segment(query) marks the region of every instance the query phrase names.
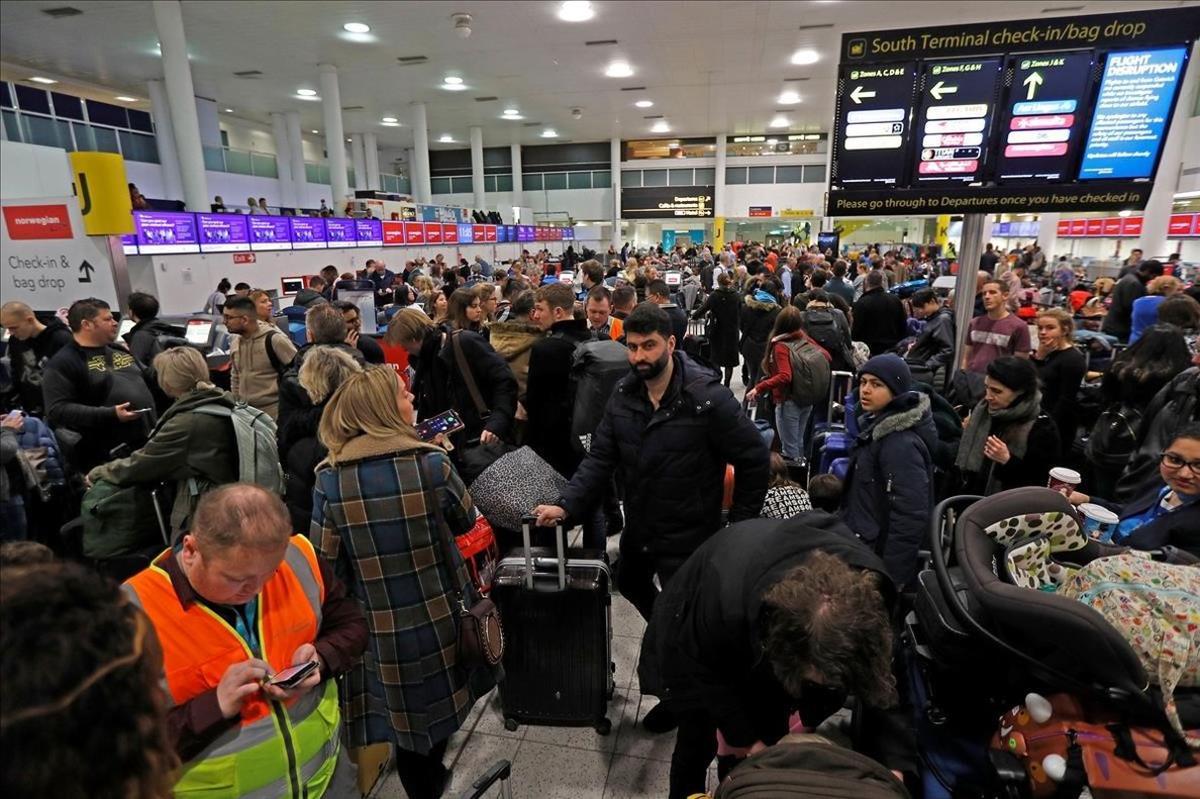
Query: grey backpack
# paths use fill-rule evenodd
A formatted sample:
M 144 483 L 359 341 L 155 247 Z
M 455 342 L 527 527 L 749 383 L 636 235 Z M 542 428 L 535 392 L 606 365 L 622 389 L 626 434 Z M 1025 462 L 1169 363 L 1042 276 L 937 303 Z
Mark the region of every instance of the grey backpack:
M 786 736 L 778 743 L 748 758 L 735 768 L 715 792 L 714 799 L 828 799 L 832 797 L 854 797 L 858 799 L 909 799 L 910 794 L 887 768 L 864 755 L 837 745 L 818 735 L 795 734 Z
M 239 464 L 239 481 L 254 483 L 274 493 L 282 494 L 284 487 L 283 472 L 280 462 L 276 440 L 277 424 L 268 414 L 243 402 L 237 402 L 233 408 L 221 404 L 213 403 L 196 408 L 194 412 L 211 416 L 231 419 L 237 443 Z

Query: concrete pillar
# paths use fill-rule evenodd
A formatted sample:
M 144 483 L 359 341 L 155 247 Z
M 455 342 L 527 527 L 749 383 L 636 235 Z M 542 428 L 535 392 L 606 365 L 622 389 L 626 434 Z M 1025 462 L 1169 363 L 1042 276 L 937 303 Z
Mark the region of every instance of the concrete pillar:
M 341 113 L 340 92 L 336 65 L 320 64 L 319 70 L 327 155 L 330 173 L 332 201 L 331 207 L 336 215 L 343 215 L 350 191 L 348 181 L 345 146 L 345 139 Z
M 414 103 L 412 107 L 413 111 L 412 120 L 414 134 L 413 183 L 413 193 L 417 203 L 431 204 L 431 190 L 429 156 L 429 143 L 426 107 L 424 103 Z
M 412 197 L 414 201 L 417 201 L 417 187 L 418 183 L 415 159 L 415 153 L 413 148 L 406 148 L 405 153 L 405 157 L 409 182 L 409 193 Z
M 287 128 L 292 186 L 297 208 L 310 207 L 308 200 L 307 175 L 303 149 L 303 143 L 299 111 L 288 111 L 285 116 Z
M 163 174 L 165 198 L 176 200 L 183 198 L 183 187 L 179 160 L 176 147 L 174 130 L 165 84 L 160 80 L 149 80 L 147 84 L 149 98 L 151 102 L 156 144 Z
M 378 147 L 377 134 L 371 132 L 363 134 L 363 143 L 365 154 L 365 158 L 367 189 L 381 190 L 382 186 L 380 174 L 379 152 Z
M 511 156 L 512 198 L 511 205 L 515 207 L 522 207 L 524 204 L 523 198 L 522 153 L 520 143 L 513 143 L 510 148 Z
M 219 111 L 216 101 L 205 97 L 195 97 L 194 100 L 196 108 L 200 139 L 203 147 L 216 148 L 223 146 L 220 132 Z
M 365 189 L 369 186 L 367 182 L 365 152 L 363 134 L 353 132 L 350 136 L 350 146 L 354 177 L 354 186 L 356 191 Z
M 610 171 L 613 195 L 612 200 L 612 226 L 611 243 L 618 250 L 622 247 L 621 234 L 621 141 L 620 137 L 613 137 L 610 142 Z
M 291 170 L 291 163 L 290 146 L 287 129 L 287 121 L 284 113 L 278 112 L 270 112 L 271 119 L 279 186 L 279 195 L 278 202 L 279 206 L 297 208 L 299 204 L 295 194 Z
M 713 205 L 715 217 L 726 217 L 726 186 L 725 182 L 727 151 L 727 137 L 724 133 L 716 136 L 714 191 Z
M 1052 272 L 1058 255 L 1062 253 L 1057 252 L 1058 246 L 1057 227 L 1061 217 L 1060 213 L 1041 213 L 1039 217 L 1039 229 L 1037 241 L 1046 259 L 1047 268 L 1048 272 Z
M 965 347 L 970 322 L 973 316 L 977 275 L 985 241 L 990 231 L 991 217 L 984 214 L 964 214 L 961 235 L 961 245 L 958 249 L 959 267 L 954 290 L 954 309 L 956 321 L 956 345 L 952 371 L 958 371 Z
M 473 203 L 475 210 L 486 210 L 483 152 L 483 141 L 482 128 L 478 126 L 472 126 L 469 131 L 470 137 L 470 147 L 472 178 Z
M 1161 157 L 1150 199 L 1143 213 L 1143 224 L 1141 237 L 1133 247 L 1142 249 L 1146 258 L 1164 258 L 1174 251 L 1174 244 L 1168 240 L 1167 233 L 1175 193 L 1178 187 L 1183 160 L 1183 146 L 1200 79 L 1200 68 L 1195 61 L 1200 53 L 1200 42 L 1193 45 L 1169 131 L 1163 146 Z
M 194 211 L 206 211 L 210 204 L 192 80 L 182 18 L 182 9 L 179 0 L 154 0 L 153 13 L 161 47 L 165 84 L 175 141 L 184 199 L 187 209 Z

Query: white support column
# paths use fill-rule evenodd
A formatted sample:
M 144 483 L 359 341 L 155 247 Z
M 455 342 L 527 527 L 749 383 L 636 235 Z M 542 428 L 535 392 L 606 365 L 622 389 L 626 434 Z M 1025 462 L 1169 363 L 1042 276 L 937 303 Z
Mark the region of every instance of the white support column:
M 427 120 L 426 107 L 424 103 L 414 103 L 412 119 L 414 136 L 413 185 L 413 193 L 418 203 L 427 204 L 431 203 L 431 190 Z
M 331 206 L 335 214 L 342 215 L 348 198 L 350 194 L 347 171 L 344 131 L 341 112 L 340 93 L 337 70 L 336 66 L 329 64 L 319 64 L 320 89 L 322 101 L 327 155 L 330 174 L 332 201 Z
M 369 132 L 363 135 L 363 142 L 365 153 L 367 189 L 382 190 L 380 170 L 377 134 Z
M 522 152 L 520 143 L 513 143 L 510 148 L 511 156 L 512 200 L 511 205 L 515 207 L 520 207 L 524 206 L 523 195 L 522 158 Z
M 714 196 L 713 204 L 715 217 L 726 217 L 726 186 L 725 182 L 727 151 L 727 137 L 724 133 L 716 137 L 715 159 Z
M 1183 147 L 1189 120 L 1200 79 L 1200 68 L 1195 61 L 1200 53 L 1200 42 L 1193 45 L 1191 54 L 1167 137 L 1164 143 L 1154 185 L 1143 215 L 1142 235 L 1134 247 L 1141 248 L 1147 258 L 1164 258 L 1173 251 L 1174 246 L 1167 237 L 1169 218 L 1172 212 L 1174 196 L 1178 186 L 1183 160 Z
M 307 175 L 303 149 L 303 141 L 299 111 L 288 111 L 285 116 L 287 127 L 292 185 L 297 208 L 309 207 L 307 188 Z
M 156 145 L 163 174 L 165 198 L 176 200 L 183 198 L 183 187 L 179 159 L 176 147 L 174 129 L 165 84 L 160 80 L 149 80 L 147 84 L 149 98 L 151 102 Z
M 415 161 L 415 152 L 413 148 L 406 148 L 405 152 L 407 173 L 409 180 L 409 193 L 415 202 L 419 202 L 417 191 L 418 182 L 417 173 L 417 169 Z
M 1037 238 L 1037 242 L 1045 257 L 1047 276 L 1053 273 L 1055 260 L 1060 253 L 1057 252 L 1058 246 L 1057 227 L 1061 217 L 1060 213 L 1041 213 L 1039 217 L 1039 230 Z
M 612 201 L 612 225 L 611 242 L 613 246 L 619 250 L 622 246 L 621 225 L 621 183 L 622 179 L 621 172 L 621 138 L 613 137 L 610 143 L 610 170 L 613 196 Z
M 364 142 L 362 133 L 351 133 L 350 138 L 350 146 L 354 177 L 354 190 L 361 190 L 366 189 L 368 185 L 367 180 Z
M 472 178 L 473 202 L 475 210 L 486 210 L 486 203 L 484 176 L 483 149 L 483 141 L 482 128 L 478 126 L 472 126 L 469 131 Z
M 154 0 L 153 12 L 162 52 L 162 61 L 180 172 L 184 200 L 187 208 L 193 211 L 207 211 L 210 201 L 208 192 L 194 91 L 182 18 L 182 9 L 179 0 Z
M 275 156 L 278 176 L 279 192 L 278 202 L 279 206 L 296 208 L 299 204 L 295 194 L 291 171 L 291 164 L 290 147 L 287 130 L 287 121 L 283 112 L 270 112 L 274 144 L 276 151 Z
M 194 100 L 196 108 L 200 139 L 203 147 L 222 147 L 222 142 L 218 109 L 216 101 L 209 98 L 196 96 Z

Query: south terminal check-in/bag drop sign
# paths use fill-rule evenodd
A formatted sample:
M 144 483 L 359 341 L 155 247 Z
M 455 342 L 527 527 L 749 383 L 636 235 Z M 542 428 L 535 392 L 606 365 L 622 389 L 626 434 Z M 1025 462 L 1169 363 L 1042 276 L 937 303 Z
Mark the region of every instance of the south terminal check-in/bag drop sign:
M 937 214 L 1141 209 L 1147 203 L 1188 62 L 1190 45 L 1200 34 L 1200 13 L 1194 7 L 1140 12 L 845 34 L 842 41 L 827 211 L 831 215 Z

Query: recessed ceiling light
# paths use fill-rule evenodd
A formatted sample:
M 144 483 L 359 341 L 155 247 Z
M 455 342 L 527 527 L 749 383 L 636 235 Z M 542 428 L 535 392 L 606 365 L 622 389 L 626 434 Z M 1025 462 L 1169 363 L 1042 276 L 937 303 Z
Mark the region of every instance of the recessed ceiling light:
M 397 127 L 401 126 L 399 122 L 381 122 L 380 125 L 387 127 Z
M 318 95 L 316 90 L 304 88 L 300 88 L 302 89 L 297 89 L 296 94 L 309 97 Z
M 589 20 L 594 17 L 595 12 L 590 2 L 579 0 L 570 0 L 560 3 L 558 12 L 558 16 L 561 20 L 571 22 L 580 22 Z
M 385 116 L 387 117 L 383 117 L 381 121 L 385 123 L 394 123 L 399 122 L 397 118 L 389 116 Z
M 443 83 L 453 85 L 458 85 L 463 83 L 463 79 L 458 76 L 446 76 Z
M 606 76 L 614 78 L 623 78 L 633 76 L 633 69 L 627 62 L 621 61 L 614 61 L 608 65 L 605 71 Z
M 319 134 L 319 130 L 315 129 L 312 129 L 311 132 L 313 134 Z
M 343 25 L 344 30 L 351 33 L 361 34 L 370 32 L 371 29 L 369 25 L 357 22 L 351 22 Z
M 519 108 L 510 106 L 504 109 L 503 114 L 509 116 L 518 115 L 520 112 Z
M 777 97 L 777 102 L 784 105 L 795 104 L 801 102 L 801 97 L 797 92 L 789 90 L 785 90 Z
M 643 99 L 635 102 L 635 106 L 639 108 L 649 108 L 654 105 L 653 101 L 647 99 Z
M 307 101 L 319 101 L 322 99 L 318 96 L 309 95 L 305 95 L 297 94 L 296 99 Z
M 557 132 L 553 128 L 544 129 L 540 135 L 543 138 L 554 138 L 558 136 Z
M 139 102 L 138 98 L 124 95 L 120 95 L 115 97 L 116 100 L 123 102 Z M 229 111 L 233 109 L 225 109 Z
M 791 55 L 791 63 L 794 65 L 808 65 L 816 63 L 820 58 L 819 54 L 814 49 L 799 49 Z
M 29 78 L 28 77 L 28 81 L 48 85 L 55 84 L 58 82 L 57 80 L 39 76 L 33 76 Z
M 353 138 L 347 137 L 346 140 L 347 143 L 351 143 Z
M 447 82 L 442 84 L 440 88 L 444 90 L 451 91 L 465 91 L 468 87 L 460 83 L 451 83 Z
M 504 114 L 501 118 L 505 120 L 516 121 L 520 121 L 526 119 L 526 117 L 519 114 Z
M 226 113 L 233 113 L 235 109 L 231 108 L 225 108 L 224 111 Z M 119 98 L 117 99 L 121 99 L 123 98 Z
M 651 129 L 652 132 L 658 133 L 662 133 L 669 132 L 670 128 L 667 122 L 663 120 L 659 120 L 661 121 L 656 122 Z
M 789 120 L 783 116 L 776 116 L 769 122 L 769 127 L 774 128 L 787 128 L 790 124 Z
M 439 138 L 439 142 L 444 143 L 453 143 L 454 141 L 453 137 L 449 134 L 444 134 Z

